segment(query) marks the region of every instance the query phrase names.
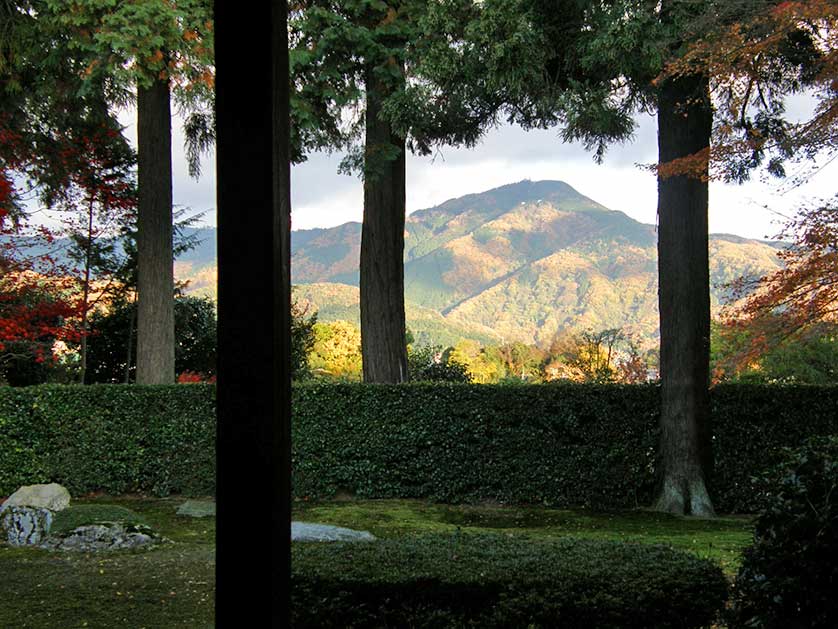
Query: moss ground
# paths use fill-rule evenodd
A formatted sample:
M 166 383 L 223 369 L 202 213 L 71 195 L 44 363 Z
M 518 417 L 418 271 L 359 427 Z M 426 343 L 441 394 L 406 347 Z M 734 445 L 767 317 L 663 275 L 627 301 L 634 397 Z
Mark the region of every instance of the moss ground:
M 135 525 L 148 525 L 147 521 L 134 511 L 125 507 L 111 504 L 77 504 L 69 507 L 57 513 L 51 527 L 51 534 L 65 534 L 80 526 L 109 522 L 117 522 Z
M 161 628 L 176 627 L 202 628 L 213 626 L 214 550 L 215 518 L 192 518 L 177 516 L 175 510 L 185 499 L 99 496 L 74 502 L 95 511 L 107 504 L 129 509 L 167 538 L 177 542 L 148 551 L 101 554 L 59 553 L 0 546 L 0 627 L 31 628 Z M 610 513 L 492 505 L 452 506 L 402 500 L 353 501 L 296 504 L 294 518 L 367 530 L 380 537 L 398 537 L 413 533 L 452 532 L 458 530 L 502 532 L 514 536 L 555 537 L 579 537 L 668 544 L 717 561 L 731 577 L 737 568 L 741 549 L 751 541 L 751 524 L 748 518 L 721 518 L 710 520 L 672 517 L 646 511 Z

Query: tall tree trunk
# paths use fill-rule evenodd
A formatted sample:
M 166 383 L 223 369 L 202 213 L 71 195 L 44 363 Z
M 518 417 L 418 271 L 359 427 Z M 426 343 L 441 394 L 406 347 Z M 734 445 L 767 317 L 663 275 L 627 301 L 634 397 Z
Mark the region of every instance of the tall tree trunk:
M 659 304 L 661 337 L 660 368 L 662 388 L 659 455 L 660 487 L 655 509 L 672 513 L 713 516 L 713 508 L 707 487 L 712 465 L 712 452 L 709 405 L 709 352 L 710 318 L 708 246 L 708 184 L 705 178 L 684 175 L 658 179 L 658 206 Z M 659 162 L 664 163 L 698 153 L 709 146 L 712 118 L 707 78 L 693 75 L 663 82 L 659 89 L 658 104 L 658 128 Z M 706 161 L 702 168 L 707 175 Z
M 388 122 L 380 118 L 382 103 L 387 88 L 375 78 L 370 67 L 366 79 L 366 91 L 364 205 L 360 259 L 360 299 L 361 341 L 364 382 L 399 383 L 407 380 L 407 362 L 405 330 L 404 287 L 405 169 L 405 139 L 396 135 Z
M 87 372 L 87 363 L 88 347 L 87 338 L 89 331 L 90 292 L 92 257 L 94 212 L 94 207 L 92 199 L 88 199 L 88 209 L 86 239 L 85 260 L 82 295 L 82 332 L 80 352 L 80 364 L 78 380 L 80 384 L 84 384 Z
M 173 260 L 171 122 L 169 85 L 167 81 L 157 80 L 148 88 L 138 87 L 137 107 L 138 111 L 138 278 L 137 363 L 136 382 L 140 384 L 171 384 L 175 380 L 174 323 L 173 301 L 174 295 Z
M 288 627 L 290 600 L 290 412 L 290 199 L 287 22 L 287 2 L 255 3 L 244 12 L 237 4 L 215 0 L 218 223 L 218 297 L 217 480 L 216 627 Z M 242 505 L 265 505 L 268 548 L 254 554 L 251 540 L 242 528 Z
M 134 361 L 133 354 L 135 323 L 136 323 L 137 309 L 136 303 L 132 300 L 130 307 L 128 333 L 126 345 L 126 359 L 123 382 L 125 384 L 130 384 L 131 380 L 131 369 Z

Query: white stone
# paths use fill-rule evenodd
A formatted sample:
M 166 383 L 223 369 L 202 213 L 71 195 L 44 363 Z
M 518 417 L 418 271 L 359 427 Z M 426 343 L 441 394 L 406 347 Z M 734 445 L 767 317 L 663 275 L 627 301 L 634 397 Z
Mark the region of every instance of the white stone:
M 0 513 L 11 507 L 27 507 L 48 509 L 54 512 L 63 510 L 70 505 L 70 492 L 60 484 L 52 483 L 23 486 L 11 495 L 0 507 Z

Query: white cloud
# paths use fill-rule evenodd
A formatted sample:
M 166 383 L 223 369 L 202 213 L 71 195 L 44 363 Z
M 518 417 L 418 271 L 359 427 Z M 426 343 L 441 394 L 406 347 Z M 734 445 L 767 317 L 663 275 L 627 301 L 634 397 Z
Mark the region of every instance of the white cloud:
M 439 204 L 449 199 L 526 179 L 555 179 L 565 181 L 585 195 L 610 208 L 624 212 L 636 220 L 654 224 L 656 219 L 657 189 L 654 176 L 638 168 L 636 164 L 655 162 L 657 148 L 654 117 L 641 117 L 633 142 L 610 147 L 603 165 L 596 165 L 582 146 L 562 143 L 555 130 L 524 131 L 515 127 L 505 126 L 492 130 L 474 150 L 447 148 L 430 157 L 409 157 L 407 167 L 407 208 L 409 212 Z M 710 198 L 710 230 L 756 238 L 772 237 L 777 233 L 780 214 L 789 215 L 804 201 L 833 196 L 838 163 L 826 166 L 805 185 L 784 193 L 779 184 L 758 179 L 741 186 L 712 183 Z M 362 183 L 358 177 L 336 174 L 341 155 L 314 154 L 307 162 L 292 168 L 292 222 L 295 229 L 333 226 L 349 221 L 361 221 L 363 197 Z M 214 154 L 204 159 L 202 178 L 197 182 L 188 177 L 184 155 L 181 122 L 176 116 L 173 122 L 174 198 L 176 204 L 207 212 L 203 223 L 214 224 L 215 188 Z M 130 136 L 135 130 L 134 112 L 127 112 L 121 117 Z

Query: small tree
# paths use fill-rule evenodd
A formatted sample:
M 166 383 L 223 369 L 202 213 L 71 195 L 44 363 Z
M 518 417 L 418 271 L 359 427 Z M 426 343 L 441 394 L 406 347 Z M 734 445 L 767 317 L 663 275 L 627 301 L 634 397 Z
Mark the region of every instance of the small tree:
M 66 287 L 31 271 L 7 274 L 0 278 L 0 375 L 11 384 L 23 385 L 40 383 L 46 380 L 48 367 L 56 360 L 53 350 L 55 342 L 76 343 L 81 333 L 73 323 L 78 314 L 78 302 L 67 295 Z
M 316 337 L 314 328 L 317 323 L 317 312 L 309 314 L 307 306 L 301 306 L 298 301 L 294 300 L 291 305 L 291 376 L 293 380 L 302 380 L 311 377 L 311 368 L 309 362 L 309 357 L 314 348 Z
M 453 348 L 446 349 L 438 345 L 429 345 L 414 347 L 409 346 L 408 356 L 410 381 L 417 382 L 470 382 L 471 380 L 466 366 L 451 357 Z
M 133 323 L 136 319 L 136 302 L 121 300 L 112 304 L 107 311 L 95 312 L 90 319 L 90 334 L 88 340 L 88 368 L 85 375 L 85 383 L 130 383 L 136 380 L 136 352 L 137 332 Z M 215 375 L 217 351 L 217 319 L 214 305 L 209 299 L 186 296 L 175 298 L 176 368 L 178 374 L 189 372 L 209 378 Z
M 354 324 L 346 321 L 337 321 L 328 323 L 317 323 L 313 324 L 314 340 L 312 350 L 309 356 L 309 364 L 314 375 L 321 376 L 328 376 L 352 380 L 360 380 L 362 375 L 361 358 L 361 337 L 360 332 Z

